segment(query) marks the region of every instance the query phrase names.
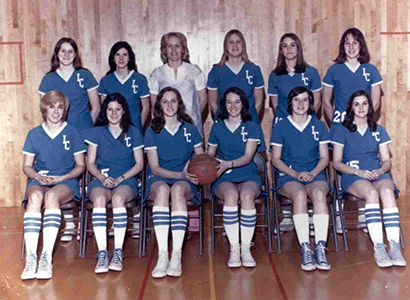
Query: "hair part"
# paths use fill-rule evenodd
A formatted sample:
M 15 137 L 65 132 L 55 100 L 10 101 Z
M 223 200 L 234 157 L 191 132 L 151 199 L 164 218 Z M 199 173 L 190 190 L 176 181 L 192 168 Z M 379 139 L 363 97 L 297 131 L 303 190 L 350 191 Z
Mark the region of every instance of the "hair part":
M 116 64 L 114 60 L 114 58 L 116 54 L 119 50 L 123 48 L 127 50 L 129 58 L 129 59 L 127 67 L 129 71 L 133 70 L 136 72 L 138 72 L 136 61 L 135 54 L 132 49 L 132 48 L 128 42 L 124 41 L 119 41 L 114 44 L 111 48 L 108 60 L 109 65 L 110 69 L 106 74 L 107 75 L 116 71 Z
M 186 36 L 183 33 L 179 32 L 170 32 L 165 34 L 161 37 L 160 46 L 160 55 L 161 59 L 164 64 L 168 63 L 168 58 L 166 53 L 169 40 L 171 37 L 175 37 L 179 39 L 182 47 L 182 55 L 181 59 L 185 62 L 190 63 L 190 58 L 187 40 Z
M 303 54 L 303 50 L 301 41 L 297 35 L 293 33 L 287 33 L 283 35 L 282 36 L 279 43 L 279 48 L 278 53 L 277 64 L 275 68 L 272 72 L 273 73 L 279 76 L 286 75 L 288 74 L 288 71 L 285 57 L 283 53 L 282 46 L 283 43 L 286 38 L 290 38 L 296 43 L 298 51 L 296 59 L 295 72 L 298 73 L 304 73 L 306 70 L 307 63 L 305 62 Z
M 354 92 L 349 98 L 347 105 L 346 114 L 346 118 L 342 123 L 342 125 L 346 127 L 350 132 L 354 132 L 357 131 L 357 126 L 354 122 L 354 117 L 355 117 L 354 113 L 353 108 L 354 99 L 357 97 L 364 96 L 367 98 L 369 104 L 369 108 L 367 116 L 367 123 L 370 131 L 372 132 L 376 131 L 377 127 L 377 123 L 374 119 L 374 108 L 371 96 L 365 91 L 363 90 L 359 90 L 355 92 Z
M 75 70 L 84 69 L 82 66 L 81 58 L 78 51 L 78 47 L 76 43 L 72 38 L 68 37 L 63 37 L 56 43 L 53 54 L 51 60 L 51 68 L 49 72 L 48 73 L 54 72 L 59 68 L 60 64 L 59 57 L 58 59 L 58 54 L 60 50 L 62 45 L 65 43 L 69 43 L 72 47 L 73 48 L 75 53 L 75 57 L 73 61 L 73 67 Z
M 165 124 L 165 117 L 163 111 L 161 107 L 161 101 L 164 96 L 166 92 L 172 92 L 176 95 L 178 102 L 177 117 L 178 121 L 184 124 L 186 122 L 192 124 L 194 124 L 190 116 L 186 114 L 185 110 L 185 106 L 183 102 L 182 97 L 179 91 L 172 87 L 166 87 L 161 90 L 157 96 L 156 101 L 154 105 L 153 118 L 151 122 L 151 127 L 154 132 L 158 134 L 164 128 Z
M 225 36 L 223 44 L 223 53 L 221 57 L 221 59 L 218 63 L 213 65 L 213 66 L 217 66 L 221 67 L 222 66 L 228 61 L 229 55 L 228 50 L 228 46 L 229 38 L 234 34 L 238 35 L 241 40 L 242 44 L 242 60 L 246 63 L 252 63 L 252 61 L 248 58 L 247 49 L 245 38 L 244 36 L 239 30 L 235 29 L 231 29 Z
M 242 105 L 241 114 L 242 122 L 252 121 L 252 116 L 249 112 L 249 108 L 250 108 L 245 92 L 241 89 L 237 87 L 229 87 L 225 92 L 219 103 L 219 108 L 220 110 L 218 114 L 218 119 L 223 120 L 228 119 L 230 115 L 229 114 L 226 107 L 227 95 L 231 93 L 238 95 L 241 101 Z
M 346 41 L 349 34 L 353 36 L 352 37 L 358 41 L 360 46 L 360 50 L 358 60 L 361 64 L 370 62 L 370 54 L 368 50 L 366 42 L 363 34 L 359 29 L 355 28 L 348 28 L 343 34 L 340 41 L 339 46 L 339 53 L 335 60 L 333 60 L 337 63 L 342 63 L 346 62 L 347 58 L 347 55 L 345 51 L 344 45 Z
M 68 98 L 61 92 L 57 90 L 52 90 L 48 92 L 41 98 L 40 105 L 40 110 L 44 121 L 48 120 L 47 119 L 47 107 L 54 103 L 63 104 L 64 108 L 62 119 L 62 121 L 65 121 L 67 117 L 70 104 Z
M 287 111 L 289 115 L 293 115 L 293 109 L 292 104 L 293 98 L 297 96 L 306 92 L 308 94 L 309 100 L 309 107 L 307 113 L 309 115 L 315 114 L 314 103 L 314 99 L 313 92 L 308 89 L 305 87 L 301 86 L 297 86 L 290 91 L 288 95 L 287 102 Z

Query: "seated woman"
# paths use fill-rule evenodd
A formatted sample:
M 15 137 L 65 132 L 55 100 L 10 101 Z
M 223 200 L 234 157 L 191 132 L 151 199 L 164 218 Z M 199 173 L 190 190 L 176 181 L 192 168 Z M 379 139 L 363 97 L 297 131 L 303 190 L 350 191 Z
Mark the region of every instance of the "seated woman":
M 365 211 L 366 221 L 370 236 L 374 246 L 374 256 L 378 267 L 405 266 L 406 262 L 400 251 L 399 239 L 400 231 L 399 216 L 394 194 L 395 187 L 389 174 L 391 165 L 390 158 L 390 153 L 388 145 L 391 141 L 385 129 L 373 120 L 374 111 L 372 99 L 367 92 L 360 90 L 353 93 L 350 97 L 347 105 L 346 120 L 339 126 L 332 127 L 332 144 L 334 145 L 333 162 L 335 169 L 342 172 L 341 184 L 342 190 L 339 196 L 343 197 L 343 193 L 347 192 L 355 196 L 366 200 Z M 379 200 L 383 202 L 383 220 L 390 247 L 389 254 L 385 251 L 386 246 L 383 242 L 383 231 Z
M 138 184 L 135 177 L 144 168 L 143 153 L 143 138 L 138 127 L 132 126 L 129 107 L 126 99 L 120 93 L 112 93 L 105 98 L 94 128 L 90 129 L 84 134 L 89 145 L 88 152 L 87 168 L 94 177 L 89 186 L 90 198 L 94 206 L 92 217 L 93 228 L 98 247 L 98 260 L 94 273 L 104 273 L 110 270 L 121 271 L 123 267 L 123 252 L 122 248 L 127 227 L 127 213 L 125 204 L 138 196 Z M 106 206 L 109 201 L 112 201 L 114 223 L 114 248 L 110 265 L 107 250 L 107 223 Z
M 196 186 L 198 182 L 197 177 L 187 172 L 187 165 L 194 154 L 203 154 L 202 139 L 195 125 L 192 125 L 192 120 L 185 112 L 185 108 L 181 95 L 177 89 L 170 87 L 165 87 L 158 94 L 154 107 L 154 117 L 150 127 L 146 130 L 145 141 L 145 147 L 150 167 L 148 174 L 146 186 L 146 199 L 154 201 L 153 212 L 154 227 L 158 246 L 158 262 L 152 273 L 153 278 L 169 276 L 179 277 L 182 273 L 182 246 L 187 225 L 187 200 L 194 198 L 196 203 L 200 204 L 199 194 Z M 171 260 L 169 262 L 168 251 L 168 233 L 171 224 L 173 247 Z M 172 211 L 170 219 L 170 200 Z
M 224 225 L 231 247 L 230 257 L 227 265 L 232 268 L 241 266 L 248 267 L 255 267 L 256 263 L 250 252 L 251 241 L 254 233 L 256 221 L 256 212 L 254 200 L 261 192 L 262 182 L 258 172 L 257 167 L 253 160 L 259 143 L 262 147 L 260 151 L 265 150 L 262 131 L 259 124 L 252 122 L 249 110 L 249 103 L 243 90 L 236 87 L 231 87 L 226 90 L 220 102 L 220 111 L 218 115 L 218 119 L 213 126 L 208 143 L 208 154 L 213 156 L 217 155 L 219 163 L 218 178 L 212 187 L 212 192 L 224 201 L 223 213 Z M 240 226 L 241 230 L 241 245 L 239 239 L 238 202 L 240 198 L 241 202 Z
M 301 246 L 302 257 L 301 264 L 302 270 L 311 271 L 316 269 L 327 270 L 331 267 L 325 255 L 329 218 L 326 198 L 329 188 L 323 171 L 329 163 L 328 145 L 330 138 L 325 123 L 311 116 L 314 112 L 314 94 L 306 88 L 300 86 L 292 89 L 288 95 L 287 106 L 288 117 L 281 120 L 275 126 L 271 136 L 272 154 L 272 163 L 280 172 L 277 181 L 277 186 L 281 195 L 293 200 L 293 218 L 298 239 Z M 314 255 L 310 247 L 309 234 L 309 219 L 307 205 L 308 197 L 313 201 L 313 218 L 316 247 Z
M 42 97 L 40 107 L 44 123 L 29 132 L 23 149 L 24 156 L 23 169 L 24 174 L 28 176 L 29 180 L 26 192 L 26 198 L 27 204 L 24 216 L 24 237 L 26 248 L 26 265 L 20 279 L 48 279 L 52 277 L 52 254 L 56 238 L 61 222 L 61 214 L 60 205 L 75 199 L 80 201 L 80 190 L 77 178 L 85 171 L 84 155 L 85 149 L 83 140 L 77 130 L 65 122 L 70 101 L 59 91 L 53 90 L 48 92 Z M 45 207 L 43 222 L 43 248 L 37 268 L 37 245 L 42 222 L 41 217 L 41 206 Z

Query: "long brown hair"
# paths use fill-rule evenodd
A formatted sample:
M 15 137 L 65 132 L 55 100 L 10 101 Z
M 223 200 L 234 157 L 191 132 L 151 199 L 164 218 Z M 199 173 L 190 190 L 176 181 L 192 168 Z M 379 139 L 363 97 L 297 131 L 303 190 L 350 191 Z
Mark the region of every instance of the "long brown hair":
M 360 46 L 360 50 L 358 60 L 361 64 L 370 62 L 370 54 L 368 50 L 366 42 L 363 34 L 359 29 L 355 28 L 348 28 L 343 34 L 340 41 L 339 46 L 339 53 L 337 57 L 334 61 L 337 63 L 342 63 L 346 62 L 347 58 L 345 57 L 347 57 L 344 46 L 346 40 L 348 35 L 351 34 L 353 38 L 357 40 L 359 42 Z
M 60 64 L 59 57 L 58 59 L 58 54 L 60 50 L 62 45 L 65 43 L 69 43 L 73 48 L 75 52 L 75 57 L 73 61 L 73 68 L 76 70 L 83 69 L 80 54 L 79 56 L 78 48 L 76 43 L 72 38 L 68 37 L 63 37 L 56 43 L 53 54 L 51 60 L 51 68 L 49 72 L 48 73 L 54 72 L 59 68 Z
M 305 72 L 307 63 L 304 60 L 302 45 L 302 44 L 299 38 L 296 34 L 292 33 L 287 33 L 282 36 L 280 40 L 279 45 L 277 64 L 275 68 L 272 72 L 279 76 L 288 74 L 286 62 L 283 52 L 282 48 L 282 44 L 286 38 L 290 38 L 295 41 L 296 44 L 298 49 L 298 52 L 296 60 L 295 72 L 298 73 L 303 73 Z

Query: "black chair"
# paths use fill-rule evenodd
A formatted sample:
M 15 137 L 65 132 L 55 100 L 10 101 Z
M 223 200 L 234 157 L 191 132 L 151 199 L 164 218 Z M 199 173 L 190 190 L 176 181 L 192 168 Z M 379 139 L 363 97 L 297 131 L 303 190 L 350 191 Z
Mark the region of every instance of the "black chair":
M 90 219 L 92 215 L 92 211 L 94 207 L 92 202 L 88 199 L 89 195 L 86 195 L 84 201 L 84 219 L 82 233 L 82 240 L 81 238 L 82 243 L 81 250 L 82 248 L 81 257 L 84 258 L 85 256 L 86 248 L 89 234 L 93 235 L 93 229 L 88 229 L 88 225 L 91 220 Z M 125 204 L 127 211 L 131 210 L 139 205 L 141 201 L 141 196 L 143 192 L 144 184 L 143 185 L 144 175 L 144 170 L 141 173 L 142 180 L 141 185 L 141 193 L 133 199 Z M 140 222 L 140 218 L 134 218 L 133 213 L 132 216 L 127 218 L 128 222 L 132 224 L 136 222 Z M 87 169 L 86 173 L 87 183 L 87 188 L 88 184 L 92 178 L 91 174 L 90 174 Z M 110 200 L 107 204 L 107 209 L 112 209 L 112 203 Z M 127 225 L 127 232 L 133 232 L 134 229 Z M 111 218 L 107 218 L 107 222 L 114 220 Z M 107 233 L 110 229 L 107 225 Z
M 262 179 L 263 184 L 261 193 L 257 199 L 255 199 L 255 205 L 263 205 L 263 211 L 256 213 L 257 217 L 263 216 L 264 220 L 263 224 L 256 224 L 256 228 L 263 228 L 265 236 L 268 240 L 268 249 L 270 254 L 272 251 L 272 239 L 271 228 L 272 230 L 270 212 L 271 214 L 270 204 L 269 189 L 269 185 L 266 160 L 264 158 L 260 153 L 256 153 L 254 157 L 254 161 L 257 165 L 258 171 Z M 216 213 L 216 205 L 223 206 L 225 202 L 214 194 L 211 197 L 211 248 L 212 246 L 211 253 L 214 254 L 215 248 L 215 229 L 224 229 L 223 221 L 221 225 L 216 225 L 215 217 L 219 217 L 223 218 L 223 213 Z M 240 206 L 240 199 L 238 204 Z M 255 230 L 256 235 L 257 230 Z
M 152 217 L 152 207 L 154 206 L 154 202 L 148 199 L 142 206 L 141 212 L 140 227 L 139 256 L 146 256 L 146 248 L 151 239 L 151 234 L 154 229 Z M 187 201 L 187 207 L 198 206 L 199 210 L 199 214 L 198 217 L 194 217 L 190 216 L 189 218 L 194 219 L 199 219 L 199 226 L 187 226 L 187 230 L 199 230 L 199 253 L 202 257 L 203 253 L 203 207 L 202 202 L 199 206 L 193 199 Z M 202 201 L 202 189 L 203 187 L 199 186 L 199 193 Z M 145 176 L 147 176 L 149 165 L 147 165 L 145 169 Z M 145 185 L 142 195 L 143 199 L 149 195 L 145 195 Z M 146 181 L 146 177 L 144 183 L 144 185 Z
M 359 214 L 359 210 L 346 210 L 346 202 L 352 202 L 356 204 L 360 201 L 366 202 L 365 199 L 359 198 L 349 193 L 345 192 L 343 198 L 338 200 L 338 204 L 339 212 L 335 213 L 340 216 L 343 238 L 345 251 L 349 251 L 348 246 L 346 225 L 366 225 L 366 222 L 362 222 L 356 221 L 357 222 L 349 221 L 347 224 L 345 217 L 346 214 Z M 334 184 L 336 192 L 336 199 L 338 199 L 341 189 L 339 179 L 342 173 L 334 169 Z M 402 233 L 401 226 L 400 229 L 400 241 L 402 249 L 405 249 L 404 239 Z M 399 192 L 395 190 L 395 196 L 396 202 L 399 198 Z
M 273 182 L 273 186 L 272 190 L 273 194 L 273 212 L 272 214 L 275 219 L 274 223 L 275 227 L 277 242 L 278 253 L 282 253 L 281 247 L 280 236 L 279 221 L 279 217 L 284 215 L 283 213 L 279 213 L 279 206 L 289 206 L 293 205 L 292 199 L 287 198 L 279 193 L 276 180 L 277 180 L 279 172 L 275 167 L 272 167 Z M 335 247 L 335 251 L 338 252 L 339 250 L 336 231 L 336 217 L 335 210 L 336 194 L 333 188 L 329 186 L 329 192 L 327 196 L 327 202 L 330 207 L 331 219 L 331 225 Z M 326 177 L 329 181 L 329 173 L 327 167 L 325 170 Z M 312 200 L 308 198 L 308 204 L 312 204 Z M 290 216 L 294 215 L 291 212 Z
M 83 242 L 82 238 L 83 236 L 82 231 L 84 220 L 83 221 L 84 212 L 84 208 L 85 186 L 85 172 L 81 176 L 81 182 L 80 187 L 81 197 L 80 202 L 73 200 L 70 201 L 61 205 L 60 208 L 63 211 L 71 211 L 74 209 L 78 209 L 78 217 L 68 218 L 64 218 L 64 222 L 71 222 L 78 221 L 80 224 L 80 226 L 71 229 L 65 228 L 59 230 L 59 233 L 67 234 L 68 233 L 73 234 L 77 234 L 80 236 L 79 251 L 79 257 L 83 257 L 81 255 L 83 250 L 82 248 Z M 21 255 L 21 259 L 23 260 L 25 256 L 25 251 L 24 230 L 23 232 L 22 238 Z M 23 208 L 26 209 L 27 202 L 23 203 Z

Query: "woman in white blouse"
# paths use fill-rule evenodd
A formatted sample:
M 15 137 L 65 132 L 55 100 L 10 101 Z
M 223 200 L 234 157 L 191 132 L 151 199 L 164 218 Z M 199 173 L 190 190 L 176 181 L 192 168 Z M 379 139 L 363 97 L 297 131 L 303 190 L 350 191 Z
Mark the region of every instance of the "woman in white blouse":
M 186 112 L 193 120 L 202 137 L 203 135 L 203 130 L 201 114 L 207 104 L 206 81 L 206 76 L 197 65 L 191 64 L 189 58 L 189 53 L 186 36 L 178 32 L 170 32 L 162 36 L 160 48 L 161 54 L 161 59 L 164 64 L 153 71 L 150 76 L 149 83 L 151 103 L 152 108 L 159 91 L 168 86 L 175 88 L 180 92 L 186 108 Z

